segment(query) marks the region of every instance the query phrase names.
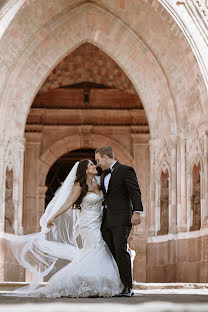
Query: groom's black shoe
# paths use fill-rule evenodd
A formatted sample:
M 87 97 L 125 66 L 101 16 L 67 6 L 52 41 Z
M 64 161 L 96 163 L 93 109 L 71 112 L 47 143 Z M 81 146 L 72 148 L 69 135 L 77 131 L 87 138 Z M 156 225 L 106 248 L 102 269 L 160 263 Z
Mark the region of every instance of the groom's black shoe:
M 134 295 L 134 293 L 132 289 L 133 288 L 128 287 L 124 287 L 124 288 L 120 295 L 118 296 L 121 297 L 130 297 Z

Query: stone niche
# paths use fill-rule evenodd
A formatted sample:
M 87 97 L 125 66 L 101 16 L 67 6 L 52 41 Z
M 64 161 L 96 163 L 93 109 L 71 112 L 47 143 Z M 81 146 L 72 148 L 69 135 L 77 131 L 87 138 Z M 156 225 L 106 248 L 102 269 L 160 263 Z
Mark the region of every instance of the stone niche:
M 160 225 L 160 229 L 157 234 L 159 235 L 163 235 L 168 234 L 169 230 L 169 175 L 167 169 L 166 171 L 161 173 L 160 182 Z
M 201 200 L 200 181 L 200 164 L 196 165 L 194 165 L 192 172 L 192 187 L 191 206 L 192 224 L 190 228 L 190 232 L 191 231 L 199 230 L 201 226 Z
M 7 168 L 6 172 L 5 191 L 5 214 L 4 229 L 6 233 L 14 234 L 14 212 L 13 193 L 13 171 Z

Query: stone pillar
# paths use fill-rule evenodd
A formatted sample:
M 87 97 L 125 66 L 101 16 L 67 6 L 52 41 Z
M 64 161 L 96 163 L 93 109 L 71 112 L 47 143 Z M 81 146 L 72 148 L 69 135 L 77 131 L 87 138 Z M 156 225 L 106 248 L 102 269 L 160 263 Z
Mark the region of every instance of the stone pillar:
M 156 189 L 155 191 L 156 185 L 155 177 L 154 164 L 154 149 L 150 141 L 149 145 L 150 153 L 149 158 L 150 156 L 150 166 L 149 191 L 149 210 L 147 219 L 148 229 L 148 236 L 154 236 L 156 232 L 155 227 L 155 212 L 156 206 L 155 208 L 155 203 Z
M 40 217 L 39 206 L 39 192 L 38 188 L 39 174 L 39 162 L 40 148 L 42 133 L 25 133 L 26 139 L 25 157 L 24 168 L 24 230 L 25 234 L 35 232 L 39 230 L 39 221 Z
M 177 143 L 177 217 L 178 231 L 181 232 L 186 232 L 187 230 L 187 191 L 186 170 L 186 140 L 183 138 L 179 139 Z
M 190 228 L 192 224 L 192 220 L 191 207 L 191 203 L 192 187 L 192 173 L 190 172 L 188 172 L 187 177 L 187 230 L 189 231 Z
M 0 238 L 0 282 L 3 282 L 4 280 L 4 265 L 5 249 L 5 240 Z
M 147 222 L 146 222 L 149 211 L 149 200 L 148 196 L 149 192 L 149 147 L 148 145 L 149 135 L 137 134 L 132 134 L 134 162 L 134 167 L 137 174 L 139 185 L 141 190 L 143 206 L 144 206 L 144 211 L 141 215 L 141 224 L 137 226 L 133 227 L 130 243 L 130 247 L 136 252 L 136 256 L 134 260 L 134 272 L 133 277 L 135 281 L 142 282 L 146 282 L 146 256 L 147 234 Z
M 160 186 L 161 188 L 160 181 L 160 175 L 159 171 L 157 171 L 157 175 L 155 181 L 155 198 L 154 202 L 155 218 L 155 231 L 154 236 L 155 234 L 156 236 L 160 229 L 160 191 L 161 193 Z
M 203 182 L 202 189 L 202 198 L 203 198 L 201 214 L 202 228 L 207 227 L 208 227 L 208 131 L 206 131 L 204 137 L 204 163 L 203 161 L 204 169 L 203 177 L 202 184 Z
M 4 230 L 4 221 L 5 203 L 5 172 L 4 159 L 5 149 L 4 138 L 4 134 L 0 135 L 0 195 L 1 193 L 0 200 L 0 208 L 1 206 L 0 213 L 0 233 L 2 232 L 3 234 Z
M 0 227 L 0 232 L 4 233 L 5 202 L 5 192 L 6 172 L 7 168 L 13 171 L 13 194 L 14 216 L 14 226 L 13 224 L 15 234 L 22 234 L 22 208 L 23 172 L 24 145 L 25 140 L 21 137 L 12 137 L 4 133 L 0 138 L 0 144 L 1 148 L 0 153 L 0 181 L 1 203 Z M 15 259 L 13 254 L 9 246 L 5 241 L 1 241 L 0 244 L 1 244 L 0 248 L 2 253 L 0 261 L 3 268 L 3 272 L 1 278 L 2 281 L 24 281 L 24 268 L 20 267 Z
M 177 156 L 176 151 L 177 151 L 175 142 L 174 141 L 171 151 L 171 167 L 170 180 L 171 178 L 170 185 L 171 204 L 170 206 L 171 208 L 169 212 L 169 233 L 173 233 L 174 234 L 178 232 L 177 227 L 177 204 L 176 200 L 177 188 Z
M 16 142 L 14 149 L 14 154 L 15 152 L 18 162 L 16 168 L 14 172 L 14 205 L 15 209 L 14 228 L 15 234 L 23 234 L 22 218 L 23 216 L 23 177 L 24 159 L 24 155 L 25 141 L 23 138 L 19 138 Z
M 4 227 L 5 205 L 5 189 L 6 169 L 13 170 L 14 177 L 13 186 L 13 193 L 14 215 L 14 234 L 22 234 L 22 212 L 23 190 L 23 168 L 24 150 L 24 146 L 25 140 L 20 137 L 11 137 L 5 134 L 0 137 L 1 144 L 0 157 L 0 191 L 2 195 L 0 200 L 2 208 L 0 214 L 0 232 L 4 232 Z
M 43 214 L 45 210 L 45 201 L 46 193 L 48 188 L 46 187 L 38 186 L 38 192 L 37 209 L 37 217 L 39 221 L 40 219 Z M 39 228 L 40 230 L 40 226 L 38 223 Z

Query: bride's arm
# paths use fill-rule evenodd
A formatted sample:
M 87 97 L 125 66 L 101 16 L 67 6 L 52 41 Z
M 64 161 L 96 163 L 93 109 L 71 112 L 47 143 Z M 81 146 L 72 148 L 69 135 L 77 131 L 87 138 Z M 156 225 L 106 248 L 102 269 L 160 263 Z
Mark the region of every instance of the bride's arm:
M 47 223 L 47 227 L 49 227 L 53 225 L 53 223 L 54 219 L 66 212 L 69 208 L 73 206 L 73 205 L 79 197 L 81 193 L 81 187 L 78 183 L 76 184 L 75 184 L 70 195 L 68 199 L 60 208 L 54 215 Z

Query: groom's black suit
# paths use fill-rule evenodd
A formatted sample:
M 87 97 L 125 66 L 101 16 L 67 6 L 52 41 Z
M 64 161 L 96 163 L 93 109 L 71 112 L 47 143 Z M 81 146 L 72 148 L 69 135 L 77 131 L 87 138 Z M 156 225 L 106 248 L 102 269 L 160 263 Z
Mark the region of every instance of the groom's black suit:
M 108 186 L 107 193 L 104 184 L 104 180 L 107 173 L 104 172 L 101 177 L 101 189 L 104 195 L 104 202 L 103 200 L 104 212 L 102 226 L 101 228 L 103 237 L 115 259 L 118 266 L 121 279 L 125 287 L 129 287 L 132 288 L 132 281 L 131 262 L 129 253 L 127 250 L 127 240 L 132 226 L 131 221 L 132 213 L 135 211 L 143 211 L 143 208 L 141 198 L 141 194 L 134 168 L 116 162 L 113 168 Z

